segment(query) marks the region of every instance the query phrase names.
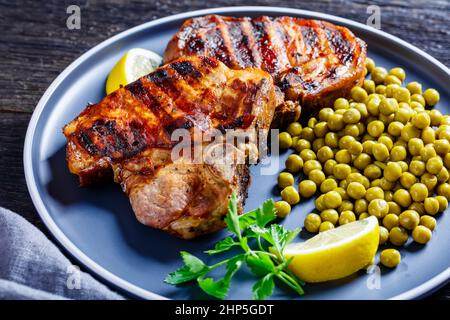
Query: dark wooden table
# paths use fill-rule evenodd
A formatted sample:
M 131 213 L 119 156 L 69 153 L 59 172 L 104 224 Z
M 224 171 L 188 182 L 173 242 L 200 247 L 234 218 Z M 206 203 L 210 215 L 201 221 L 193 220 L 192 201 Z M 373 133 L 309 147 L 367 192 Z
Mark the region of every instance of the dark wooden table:
M 39 228 L 48 235 L 32 203 L 26 187 L 22 162 L 23 143 L 29 119 L 40 97 L 58 74 L 69 64 L 87 50 L 113 35 L 129 28 L 148 21 L 178 13 L 210 7 L 232 6 L 249 4 L 256 5 L 292 7 L 322 12 L 340 16 L 365 23 L 369 15 L 366 10 L 369 5 L 378 5 L 381 10 L 381 29 L 397 36 L 427 52 L 450 67 L 450 2 L 446 0 L 420 1 L 341 1 L 255 0 L 246 2 L 237 0 L 204 1 L 194 0 L 126 1 L 115 0 L 67 1 L 54 0 L 40 1 L 30 0 L 18 1 L 0 0 L 0 90 L 0 205 L 17 212 Z M 81 30 L 69 30 L 66 25 L 67 14 L 65 9 L 73 3 L 81 8 Z M 450 299 L 450 283 L 430 297 L 433 299 Z

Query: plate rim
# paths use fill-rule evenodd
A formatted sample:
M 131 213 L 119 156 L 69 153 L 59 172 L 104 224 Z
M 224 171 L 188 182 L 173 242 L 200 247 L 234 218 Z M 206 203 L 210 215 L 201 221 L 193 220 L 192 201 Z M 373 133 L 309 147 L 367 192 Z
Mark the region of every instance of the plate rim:
M 68 238 L 51 217 L 38 191 L 33 169 L 33 142 L 38 122 L 46 104 L 57 87 L 68 75 L 94 53 L 99 51 L 118 40 L 151 27 L 181 19 L 185 19 L 196 16 L 212 14 L 249 13 L 268 13 L 293 14 L 309 16 L 315 19 L 323 19 L 361 29 L 392 41 L 419 55 L 444 72 L 450 77 L 450 69 L 430 55 L 418 48 L 395 36 L 388 33 L 349 19 L 320 12 L 286 7 L 258 6 L 234 6 L 232 7 L 222 7 L 203 9 L 185 12 L 149 21 L 123 31 L 97 44 L 72 62 L 55 78 L 39 100 L 32 114 L 27 130 L 24 143 L 23 160 L 24 170 L 27 187 L 34 206 L 53 238 L 75 259 L 96 276 L 111 285 L 139 298 L 150 299 L 160 299 L 164 300 L 168 298 L 140 287 L 125 280 L 109 271 L 91 259 L 84 253 Z M 417 299 L 438 288 L 450 280 L 450 265 L 447 269 L 427 281 L 416 287 L 393 297 L 389 298 L 394 300 Z

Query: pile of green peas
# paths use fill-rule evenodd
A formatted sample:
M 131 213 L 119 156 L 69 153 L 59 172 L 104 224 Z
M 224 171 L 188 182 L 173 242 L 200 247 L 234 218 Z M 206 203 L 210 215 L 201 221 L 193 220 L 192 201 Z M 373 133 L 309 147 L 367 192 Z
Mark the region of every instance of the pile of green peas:
M 450 116 L 441 114 L 437 109 L 430 109 L 440 101 L 439 93 L 434 89 L 423 90 L 419 82 L 411 82 L 402 87 L 406 74 L 402 68 L 394 68 L 389 71 L 381 67 L 377 67 L 372 59 L 366 58 L 366 68 L 371 77 L 350 90 L 350 99 L 338 98 L 332 107 L 321 108 L 317 117 L 311 117 L 304 128 L 299 122 L 290 123 L 286 131 L 279 134 L 280 148 L 291 148 L 296 151 L 286 159 L 286 169 L 277 177 L 282 199 L 275 203 L 279 217 L 284 217 L 290 213 L 292 206 L 300 202 L 301 198 L 308 198 L 319 192 L 315 202 L 317 213 L 311 213 L 306 216 L 304 223 L 306 230 L 313 233 L 329 230 L 337 226 L 376 215 L 380 223 L 380 244 L 390 243 L 396 246 L 401 246 L 406 243 L 410 234 L 417 243 L 424 244 L 429 241 L 436 226 L 435 216 L 447 209 L 450 196 Z M 297 188 L 294 186 L 296 174 L 303 174 Z M 385 262 L 394 256 L 389 251 L 383 255 Z M 399 259 L 390 259 L 389 265 Z

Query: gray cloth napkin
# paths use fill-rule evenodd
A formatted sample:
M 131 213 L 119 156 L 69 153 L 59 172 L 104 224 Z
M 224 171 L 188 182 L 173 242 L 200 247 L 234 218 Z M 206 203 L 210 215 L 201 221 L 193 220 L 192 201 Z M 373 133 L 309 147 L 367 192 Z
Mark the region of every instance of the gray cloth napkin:
M 43 233 L 20 216 L 9 210 L 0 207 L 0 299 L 78 299 L 82 300 L 101 299 L 109 300 L 124 299 L 119 295 L 112 291 L 88 274 L 80 271 L 78 267 L 74 266 Z

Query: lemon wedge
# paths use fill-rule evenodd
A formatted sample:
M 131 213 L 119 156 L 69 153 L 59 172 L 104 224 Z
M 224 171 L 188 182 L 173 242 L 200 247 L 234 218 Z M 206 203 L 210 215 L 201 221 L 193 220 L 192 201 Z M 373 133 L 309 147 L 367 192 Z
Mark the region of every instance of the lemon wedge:
M 107 79 L 106 86 L 106 93 L 109 94 L 118 89 L 122 85 L 126 85 L 153 71 L 162 63 L 162 57 L 151 51 L 139 48 L 133 48 L 126 53 L 117 63 L 111 71 Z
M 346 224 L 337 228 L 320 233 L 312 238 L 302 243 L 293 243 L 286 246 L 284 253 L 285 258 L 293 258 L 288 268 L 298 277 L 306 282 L 321 282 L 343 278 L 365 267 L 372 262 L 377 250 L 379 242 L 379 227 L 377 218 L 373 216 L 366 219 Z

